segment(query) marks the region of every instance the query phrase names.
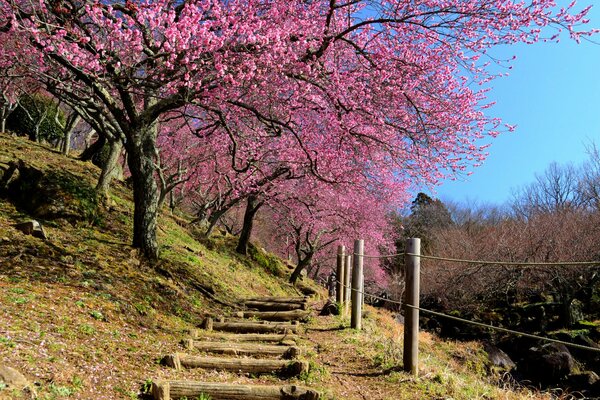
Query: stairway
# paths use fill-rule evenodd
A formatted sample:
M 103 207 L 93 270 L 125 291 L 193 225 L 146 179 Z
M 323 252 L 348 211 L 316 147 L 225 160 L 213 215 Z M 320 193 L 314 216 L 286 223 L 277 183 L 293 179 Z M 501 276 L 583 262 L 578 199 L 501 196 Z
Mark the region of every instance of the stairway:
M 163 359 L 164 365 L 177 370 L 198 368 L 209 370 L 227 371 L 254 376 L 265 374 L 275 374 L 281 379 L 287 379 L 309 372 L 309 363 L 298 359 L 304 350 L 296 344 L 301 331 L 301 324 L 307 320 L 310 313 L 307 297 L 263 297 L 243 300 L 240 304 L 243 311 L 233 314 L 233 318 L 207 318 L 202 325 L 202 329 L 193 330 L 188 338 L 183 339 L 182 344 L 186 352 L 166 355 Z M 276 386 L 235 384 L 178 380 L 153 381 L 152 388 L 153 400 L 190 399 L 199 398 L 204 395 L 213 400 L 318 400 L 321 394 L 312 389 L 289 384 Z

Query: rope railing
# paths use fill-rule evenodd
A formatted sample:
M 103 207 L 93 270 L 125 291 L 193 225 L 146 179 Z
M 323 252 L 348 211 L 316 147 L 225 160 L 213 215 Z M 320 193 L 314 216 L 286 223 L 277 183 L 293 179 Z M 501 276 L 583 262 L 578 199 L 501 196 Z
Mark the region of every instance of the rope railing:
M 570 347 L 588 351 L 596 352 L 600 353 L 600 348 L 582 345 L 551 338 L 505 328 L 466 319 L 418 307 L 398 301 L 386 298 L 373 294 L 358 290 L 359 294 L 384 301 L 389 303 L 403 306 L 417 310 L 440 317 L 472 325 L 490 329 L 518 336 L 530 338 L 543 341 L 561 344 Z M 357 290 L 341 283 L 346 289 Z M 336 283 L 341 284 L 337 280 Z
M 345 254 L 344 246 L 338 246 L 337 268 L 335 278 L 330 280 L 331 284 L 335 282 L 337 289 L 336 301 L 346 304 L 344 308 L 348 312 L 348 293 L 352 294 L 350 327 L 361 330 L 362 308 L 364 296 L 390 303 L 404 306 L 404 330 L 403 369 L 415 376 L 418 376 L 419 311 L 458 322 L 508 334 L 529 338 L 545 342 L 556 343 L 569 347 L 596 353 L 600 353 L 600 346 L 572 343 L 567 341 L 506 328 L 467 319 L 419 307 L 419 300 L 421 265 L 421 260 L 426 259 L 466 264 L 531 267 L 536 266 L 554 266 L 558 267 L 577 266 L 600 266 L 600 261 L 527 262 L 474 260 L 424 255 L 421 254 L 421 242 L 419 238 L 411 238 L 406 241 L 405 252 L 379 255 L 364 254 L 364 240 L 358 239 L 354 241 L 354 250 Z M 363 265 L 364 259 L 382 259 L 404 257 L 404 272 L 405 288 L 404 303 L 374 294 L 364 291 L 364 282 Z M 352 281 L 351 286 L 345 279 L 352 273 Z M 341 255 L 349 256 L 345 262 Z M 347 260 L 352 260 L 352 267 Z
M 381 255 L 377 256 L 352 253 L 353 256 L 359 256 L 370 259 L 376 259 L 393 258 L 407 255 L 417 257 L 423 259 L 427 259 L 460 263 L 483 265 L 493 265 L 516 266 L 596 266 L 600 266 L 600 261 L 579 261 L 549 262 L 524 262 L 502 261 L 473 260 L 453 258 L 433 256 L 422 255 L 410 253 L 401 253 L 386 255 Z

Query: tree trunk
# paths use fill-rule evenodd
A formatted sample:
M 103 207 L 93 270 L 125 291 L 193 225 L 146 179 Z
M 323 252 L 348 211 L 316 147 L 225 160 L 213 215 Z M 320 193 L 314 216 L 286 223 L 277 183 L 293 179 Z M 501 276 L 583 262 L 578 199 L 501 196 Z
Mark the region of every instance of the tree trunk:
M 75 129 L 79 123 L 81 119 L 80 115 L 73 112 L 68 118 L 64 128 L 64 133 L 63 137 L 61 141 L 61 153 L 66 156 L 67 156 L 70 150 L 71 144 L 71 137 Z
M 123 145 L 121 141 L 117 139 L 118 140 L 111 140 L 109 154 L 104 164 L 97 184 L 96 189 L 99 195 L 105 198 L 107 196 L 110 184 L 115 176 L 117 168 L 119 157 L 121 153 Z
M 7 105 L 3 105 L 5 106 L 0 107 L 0 133 L 5 133 L 6 124 L 6 120 L 7 120 L 9 114 Z
M 316 281 L 317 280 L 321 269 L 321 265 L 319 263 L 314 269 L 314 273 L 312 275 L 312 279 Z M 309 272 L 313 272 L 312 270 Z
M 563 294 L 561 297 L 561 316 L 562 324 L 564 328 L 570 328 L 574 326 L 577 321 L 574 314 L 573 306 L 573 302 L 574 298 Z
M 127 142 L 128 158 L 128 165 L 132 176 L 134 199 L 134 222 L 133 247 L 141 249 L 143 254 L 151 260 L 156 260 L 158 256 L 158 246 L 156 236 L 158 209 L 158 200 L 159 196 L 158 189 L 155 179 L 156 167 L 155 160 L 156 150 L 157 125 L 156 122 L 151 125 L 141 129 L 129 137 Z
M 292 273 L 290 277 L 289 281 L 291 284 L 295 284 L 305 267 L 309 265 L 312 259 L 312 254 L 310 254 L 310 255 L 300 261 Z
M 243 225 L 236 250 L 240 254 L 245 255 L 247 254 L 247 250 L 251 235 L 253 226 L 254 218 L 259 209 L 263 203 L 258 200 L 258 196 L 254 195 L 250 195 L 247 200 L 247 205 L 244 216 Z
M 226 213 L 227 209 L 223 209 L 211 213 L 207 220 L 209 224 L 207 229 L 205 233 L 205 235 L 207 238 L 211 236 L 218 222 L 222 216 Z
M 84 150 L 78 158 L 82 161 L 91 161 L 96 154 L 100 152 L 106 143 L 107 139 L 105 135 L 100 135 L 96 141 L 91 145 Z
M 66 132 L 61 142 L 61 152 L 63 155 L 68 156 L 70 150 L 71 144 L 71 132 Z

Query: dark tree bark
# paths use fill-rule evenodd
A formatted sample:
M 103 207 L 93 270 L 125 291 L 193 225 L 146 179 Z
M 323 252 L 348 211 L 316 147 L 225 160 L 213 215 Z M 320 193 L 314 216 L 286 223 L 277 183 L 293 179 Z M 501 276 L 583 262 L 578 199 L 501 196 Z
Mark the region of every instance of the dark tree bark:
M 143 254 L 150 260 L 156 260 L 158 256 L 158 246 L 156 236 L 159 192 L 155 178 L 156 166 L 154 159 L 156 152 L 157 123 L 140 129 L 136 134 L 132 134 L 127 143 L 128 163 L 133 182 L 134 200 L 134 220 L 133 247 L 141 249 Z
M 243 226 L 240 235 L 238 243 L 236 250 L 239 254 L 245 255 L 247 254 L 247 250 L 251 235 L 253 226 L 254 218 L 259 209 L 263 204 L 263 202 L 259 201 L 257 195 L 250 195 L 247 199 L 247 204 L 244 216 Z
M 123 146 L 120 140 L 116 139 L 109 142 L 109 154 L 107 158 L 102 166 L 102 170 L 97 184 L 96 189 L 100 196 L 106 197 L 111 183 L 116 174 L 119 158 L 121 154 Z
M 208 227 L 205 233 L 205 235 L 207 238 L 211 236 L 214 230 L 214 229 L 219 221 L 226 213 L 229 209 L 221 209 L 223 210 L 218 210 L 211 213 L 209 217 L 207 219 L 208 223 Z
M 72 112 L 67 118 L 67 120 L 63 127 L 61 126 L 63 130 L 63 137 L 61 143 L 61 153 L 66 156 L 67 156 L 70 150 L 71 144 L 71 137 L 75 129 L 81 120 L 81 116 L 76 112 Z M 56 115 L 56 120 L 59 125 L 60 123 L 58 117 L 58 111 Z
M 291 275 L 289 281 L 291 284 L 295 284 L 301 275 L 302 272 L 311 262 L 313 254 L 309 253 L 306 257 L 301 259 L 298 263 Z
M 91 161 L 95 155 L 99 153 L 107 142 L 107 139 L 105 135 L 99 135 L 98 139 L 91 145 L 84 150 L 78 158 L 82 161 Z

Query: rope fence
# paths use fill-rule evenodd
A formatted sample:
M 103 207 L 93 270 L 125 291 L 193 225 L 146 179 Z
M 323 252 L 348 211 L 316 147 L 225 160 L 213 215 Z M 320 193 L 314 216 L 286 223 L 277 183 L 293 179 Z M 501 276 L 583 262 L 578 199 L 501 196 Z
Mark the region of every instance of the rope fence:
M 351 328 L 361 330 L 362 307 L 365 296 L 392 304 L 403 306 L 404 310 L 404 351 L 403 356 L 404 370 L 414 375 L 418 375 L 419 311 L 442 318 L 499 332 L 562 345 L 591 352 L 600 353 L 600 346 L 595 347 L 528 333 L 471 320 L 419 307 L 421 259 L 426 259 L 459 263 L 483 265 L 518 266 L 600 266 L 600 261 L 537 262 L 492 261 L 480 260 L 472 260 L 424 255 L 420 254 L 420 238 L 407 239 L 405 252 L 393 254 L 377 255 L 364 254 L 364 240 L 358 240 L 354 241 L 354 251 L 345 252 L 345 246 L 338 246 L 336 277 L 329 282 L 336 287 L 336 301 L 344 305 L 343 309 L 346 313 L 351 302 Z M 372 293 L 368 293 L 364 290 L 363 259 L 382 259 L 404 257 L 404 263 L 405 289 L 403 302 L 386 298 Z M 352 279 L 350 283 L 349 277 L 351 273 Z
M 490 329 L 518 336 L 526 337 L 538 340 L 562 344 L 574 348 L 596 352 L 600 353 L 600 348 L 592 347 L 569 342 L 519 331 L 509 329 L 479 322 L 473 321 L 450 315 L 435 311 L 413 306 L 409 304 L 383 297 L 363 291 L 359 291 L 360 294 L 373 298 L 384 301 L 388 303 L 395 304 L 417 310 L 440 317 L 472 325 Z M 347 290 L 352 288 L 344 285 L 343 285 Z M 341 283 L 336 280 L 337 285 Z
M 472 260 L 423 255 L 411 253 L 396 253 L 398 254 L 381 255 L 377 256 L 373 255 L 360 255 L 364 258 L 371 259 L 381 259 L 401 257 L 407 255 L 417 257 L 423 259 L 427 259 L 460 263 L 483 265 L 493 265 L 516 266 L 596 266 L 596 265 L 600 266 L 600 261 L 577 261 L 573 262 L 569 261 L 561 262 L 522 262 L 500 261 Z M 357 252 L 351 255 L 358 256 Z

